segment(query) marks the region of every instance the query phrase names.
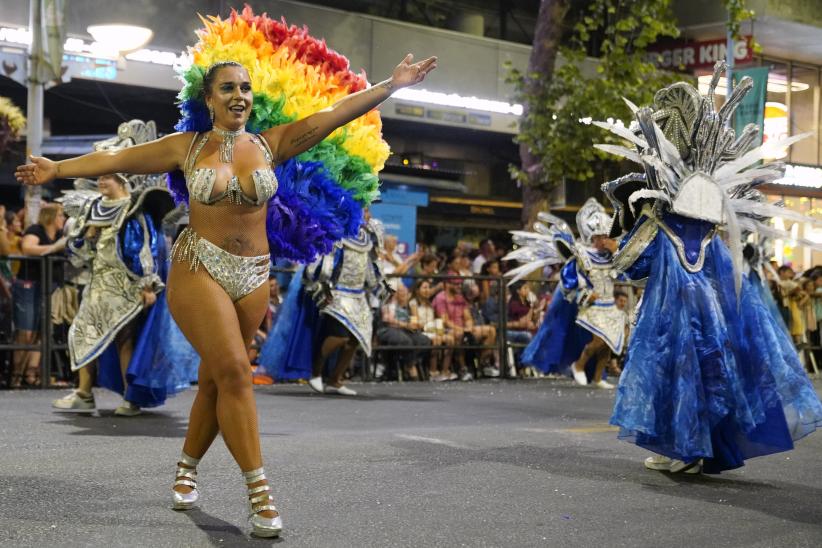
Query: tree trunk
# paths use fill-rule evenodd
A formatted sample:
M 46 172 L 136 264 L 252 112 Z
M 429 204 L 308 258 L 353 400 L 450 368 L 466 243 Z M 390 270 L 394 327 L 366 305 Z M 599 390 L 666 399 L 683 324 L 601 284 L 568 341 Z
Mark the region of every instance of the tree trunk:
M 531 96 L 551 81 L 554 69 L 557 53 L 562 35 L 562 24 L 569 5 L 569 0 L 541 0 L 535 31 L 533 45 L 525 78 L 525 93 Z M 521 168 L 529 175 L 529 182 L 523 186 L 523 207 L 521 220 L 526 228 L 532 225 L 539 211 L 549 209 L 551 192 L 532 184 L 541 180 L 542 172 L 540 159 L 532 154 L 526 145 L 520 144 Z M 529 104 L 524 104 L 523 120 L 528 118 Z M 539 74 L 539 78 L 530 78 L 534 74 Z

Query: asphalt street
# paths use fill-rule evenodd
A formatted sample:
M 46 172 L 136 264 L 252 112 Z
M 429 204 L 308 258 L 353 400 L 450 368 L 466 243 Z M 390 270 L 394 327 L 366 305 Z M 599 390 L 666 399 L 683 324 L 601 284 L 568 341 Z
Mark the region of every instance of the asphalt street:
M 619 440 L 608 422 L 614 393 L 573 386 L 568 380 L 537 380 L 438 384 L 417 383 L 356 385 L 361 398 L 320 396 L 299 385 L 260 387 L 256 390 L 265 462 L 286 527 L 281 539 L 274 541 L 248 537 L 244 488 L 239 471 L 219 438 L 200 466 L 201 506 L 187 513 L 170 510 L 170 487 L 194 391 L 181 394 L 163 407 L 133 418 L 116 418 L 112 413 L 119 400 L 114 394 L 97 391 L 97 414 L 53 413 L 49 402 L 63 393 L 55 391 L 0 392 L 0 546 L 138 546 L 165 547 L 240 546 L 345 547 L 435 546 L 722 547 L 822 547 L 822 431 L 800 441 L 792 452 L 755 459 L 739 470 L 717 476 L 675 476 L 643 469 L 645 451 Z

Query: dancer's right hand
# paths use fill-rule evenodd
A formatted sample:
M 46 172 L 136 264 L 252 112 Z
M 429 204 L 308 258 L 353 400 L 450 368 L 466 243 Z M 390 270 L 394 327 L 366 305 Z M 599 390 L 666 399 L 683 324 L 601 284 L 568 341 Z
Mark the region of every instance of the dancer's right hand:
M 57 177 L 57 163 L 44 157 L 30 156 L 31 163 L 18 166 L 15 172 L 15 178 L 20 182 L 27 185 L 41 185 L 51 181 Z

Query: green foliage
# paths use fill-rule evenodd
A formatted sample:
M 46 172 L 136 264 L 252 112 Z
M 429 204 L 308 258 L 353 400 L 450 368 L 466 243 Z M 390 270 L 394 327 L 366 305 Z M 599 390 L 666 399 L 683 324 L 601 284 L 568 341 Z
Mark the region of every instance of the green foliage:
M 727 10 L 729 16 L 726 26 L 735 41 L 741 39 L 741 24 L 746 21 L 753 19 L 755 16 L 755 12 L 747 8 L 747 0 L 723 0 L 723 4 Z M 754 53 L 761 53 L 761 45 L 755 41 L 752 45 Z
M 726 27 L 735 40 L 741 37 L 740 31 L 741 25 L 744 21 L 752 19 L 755 15 L 755 11 L 746 8 L 747 0 L 722 0 L 729 14 L 728 21 Z
M 546 192 L 564 179 L 581 182 L 592 179 L 604 181 L 616 172 L 618 165 L 614 158 L 592 148 L 594 143 L 618 142 L 617 138 L 594 126 L 581 123 L 581 119 L 603 120 L 614 117 L 628 124 L 633 116 L 622 97 L 640 105 L 652 103 L 654 91 L 683 78 L 660 70 L 648 58 L 646 48 L 662 37 L 676 37 L 679 33 L 670 8 L 670 0 L 625 1 L 621 0 L 592 0 L 589 6 L 573 24 L 573 38 L 559 50 L 565 63 L 556 67 L 551 80 L 543 83 L 544 76 L 539 74 L 524 74 L 514 69 L 510 69 L 508 81 L 516 86 L 519 102 L 527 105 L 517 142 L 528 147 L 533 155 L 539 159 L 540 165 L 527 171 L 511 165 L 512 179 Z M 594 40 L 598 46 L 598 58 L 589 60 L 595 67 L 593 75 L 583 71 L 589 46 Z

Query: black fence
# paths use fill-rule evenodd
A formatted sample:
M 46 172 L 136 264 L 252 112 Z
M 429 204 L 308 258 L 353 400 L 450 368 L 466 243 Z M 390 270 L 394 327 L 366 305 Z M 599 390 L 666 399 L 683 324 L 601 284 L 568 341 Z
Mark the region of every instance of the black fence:
M 58 329 L 52 321 L 52 295 L 58 287 L 75 284 L 63 276 L 67 259 L 61 256 L 32 257 L 28 256 L 9 256 L 0 258 L 10 267 L 16 263 L 22 271 L 27 264 L 40 266 L 38 279 L 24 281 L 36 287 L 39 302 L 39 339 L 31 344 L 15 342 L 15 331 L 12 319 L 14 315 L 13 308 L 16 304 L 11 297 L 11 286 L 22 282 L 18 279 L 3 279 L 5 290 L 0 297 L 0 370 L 11 376 L 14 353 L 22 351 L 40 351 L 39 387 L 48 388 L 55 374 L 68 381 L 70 376 L 67 355 L 66 332 L 67 326 Z M 409 351 L 436 351 L 451 350 L 479 352 L 490 349 L 499 353 L 499 375 L 504 378 L 517 373 L 510 366 L 515 353 L 523 348 L 525 344 L 509 341 L 508 304 L 510 293 L 507 279 L 499 276 L 444 274 L 431 275 L 419 274 L 389 274 L 389 278 L 399 278 L 401 282 L 423 279 L 437 283 L 455 279 L 470 280 L 477 283 L 488 282 L 495 285 L 497 320 L 487 324 L 496 327 L 496 341 L 494 345 L 472 344 L 463 340 L 447 345 L 406 346 L 374 344 L 372 358 L 363 360 L 362 376 L 366 381 L 374 378 L 375 362 L 373 357 L 386 353 Z M 617 286 L 629 297 L 628 310 L 632 310 L 636 302 L 633 286 L 618 282 Z M 800 348 L 816 369 L 815 352 L 821 348 L 805 345 Z M 273 271 L 288 277 L 294 271 L 275 267 Z M 543 281 L 546 291 L 553 291 L 557 281 Z M 402 368 L 396 365 L 397 377 L 402 380 Z M 476 371 L 480 368 L 475 364 L 467 363 L 468 368 Z M 378 319 L 382 312 L 377 309 Z
M 51 296 L 56 288 L 71 283 L 58 275 L 59 280 L 55 280 L 55 272 L 60 273 L 67 262 L 67 258 L 60 256 L 50 256 L 38 257 L 14 255 L 0 258 L 3 262 L 7 260 L 10 270 L 16 262 L 23 271 L 36 264 L 39 268 L 39 275 L 36 280 L 23 280 L 16 278 L 2 281 L 8 291 L 4 291 L 0 311 L 2 327 L 2 339 L 0 339 L 0 356 L 9 376 L 12 372 L 14 351 L 40 351 L 40 386 L 44 388 L 49 387 L 53 373 L 56 352 L 63 352 L 60 361 L 66 368 L 68 362 L 64 357 L 68 345 L 62 340 L 55 340 L 55 327 L 52 321 L 52 305 Z M 13 293 L 15 284 L 29 285 L 37 290 L 39 302 L 39 318 L 38 341 L 32 344 L 14 343 L 15 331 L 13 323 L 15 301 L 8 296 Z

